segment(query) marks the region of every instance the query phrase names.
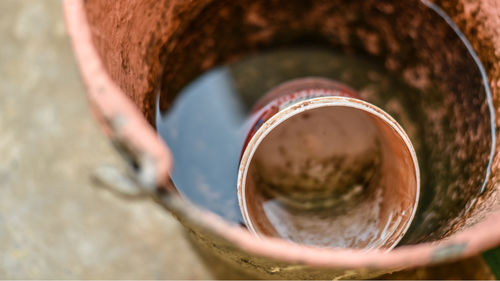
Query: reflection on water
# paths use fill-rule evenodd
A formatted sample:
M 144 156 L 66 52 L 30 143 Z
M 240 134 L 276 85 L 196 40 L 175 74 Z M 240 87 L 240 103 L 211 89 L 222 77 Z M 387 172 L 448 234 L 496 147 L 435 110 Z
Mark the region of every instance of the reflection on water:
M 228 68 L 217 68 L 202 76 L 182 91 L 171 110 L 161 116 L 157 113 L 157 129 L 172 151 L 175 159 L 175 164 L 172 176 L 174 183 L 181 192 L 194 203 L 209 209 L 231 221 L 242 221 L 237 201 L 237 192 L 236 185 L 239 156 L 241 144 L 242 126 L 245 116 L 244 108 L 239 100 Z

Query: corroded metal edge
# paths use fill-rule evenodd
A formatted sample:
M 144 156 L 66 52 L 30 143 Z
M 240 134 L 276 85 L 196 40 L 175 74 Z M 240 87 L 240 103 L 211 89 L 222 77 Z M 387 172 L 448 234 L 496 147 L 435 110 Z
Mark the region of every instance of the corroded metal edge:
M 168 176 L 172 166 L 172 157 L 169 150 L 147 121 L 143 118 L 137 108 L 115 83 L 111 79 L 104 68 L 99 56 L 92 43 L 92 38 L 84 10 L 84 1 L 64 1 L 64 7 L 67 30 L 71 36 L 71 41 L 86 89 L 91 108 L 106 134 L 110 137 L 117 148 L 128 160 L 136 173 L 139 184 L 145 188 L 152 189 L 158 186 L 168 187 Z

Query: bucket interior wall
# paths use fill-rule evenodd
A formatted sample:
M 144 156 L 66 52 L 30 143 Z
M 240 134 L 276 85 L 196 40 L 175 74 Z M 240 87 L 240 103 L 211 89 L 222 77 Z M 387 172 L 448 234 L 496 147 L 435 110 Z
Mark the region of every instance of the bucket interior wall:
M 86 0 L 87 16 L 92 29 L 94 43 L 111 77 L 136 104 L 150 123 L 154 126 L 156 94 L 160 91 L 160 109 L 166 112 L 182 88 L 196 77 L 214 66 L 238 60 L 246 55 L 279 47 L 309 45 L 320 45 L 346 54 L 372 57 L 387 69 L 416 89 L 400 101 L 404 109 L 418 125 L 411 137 L 417 151 L 421 172 L 421 201 L 413 225 L 403 243 L 409 244 L 442 239 L 481 220 L 498 207 L 496 166 L 494 164 L 489 182 L 485 183 L 492 146 L 492 116 L 480 70 L 460 38 L 441 16 L 420 1 L 404 1 L 370 0 L 348 1 L 339 0 L 323 1 L 258 0 L 246 1 L 209 0 L 197 1 L 169 0 L 119 1 Z M 452 0 L 437 3 L 467 24 L 467 17 L 462 17 L 461 2 Z M 491 82 L 500 77 L 491 61 L 483 61 Z M 468 36 L 473 45 L 490 46 L 490 42 L 483 38 Z M 496 83 L 491 85 L 494 95 L 497 90 Z M 487 57 L 488 47 L 479 56 Z

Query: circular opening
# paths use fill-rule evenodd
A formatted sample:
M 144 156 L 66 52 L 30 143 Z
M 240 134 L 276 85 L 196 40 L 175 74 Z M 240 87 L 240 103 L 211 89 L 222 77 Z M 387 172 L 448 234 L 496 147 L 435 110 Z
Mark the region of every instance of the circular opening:
M 408 138 L 394 120 L 380 110 L 368 104 L 355 99 L 334 97 L 324 97 L 300 102 L 265 122 L 250 142 L 243 155 L 240 168 L 243 172 L 239 179 L 240 201 L 247 224 L 254 233 L 284 238 L 295 242 L 317 246 L 363 248 L 393 248 L 402 237 L 413 217 L 418 199 L 418 170 L 416 157 Z

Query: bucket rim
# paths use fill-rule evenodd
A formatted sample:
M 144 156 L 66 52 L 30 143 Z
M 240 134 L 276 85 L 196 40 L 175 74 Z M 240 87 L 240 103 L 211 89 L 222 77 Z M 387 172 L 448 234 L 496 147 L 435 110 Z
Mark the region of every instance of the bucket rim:
M 184 210 L 190 210 L 193 221 L 242 250 L 254 255 L 270 258 L 278 261 L 324 268 L 335 268 L 402 269 L 445 262 L 473 256 L 500 244 L 500 211 L 493 212 L 484 220 L 443 240 L 402 246 L 390 251 L 378 250 L 335 249 L 319 248 L 291 243 L 281 239 L 267 237 L 259 238 L 241 227 L 231 224 L 215 214 L 192 206 L 170 190 L 169 197 L 180 205 L 179 214 Z M 167 179 L 172 167 L 172 157 L 167 147 L 132 102 L 111 78 L 105 69 L 92 40 L 91 30 L 86 17 L 84 0 L 64 0 L 63 5 L 67 29 L 82 78 L 86 87 L 91 109 L 105 133 L 113 140 L 117 140 L 133 152 L 142 156 L 154 166 L 154 178 L 151 183 L 168 189 Z

